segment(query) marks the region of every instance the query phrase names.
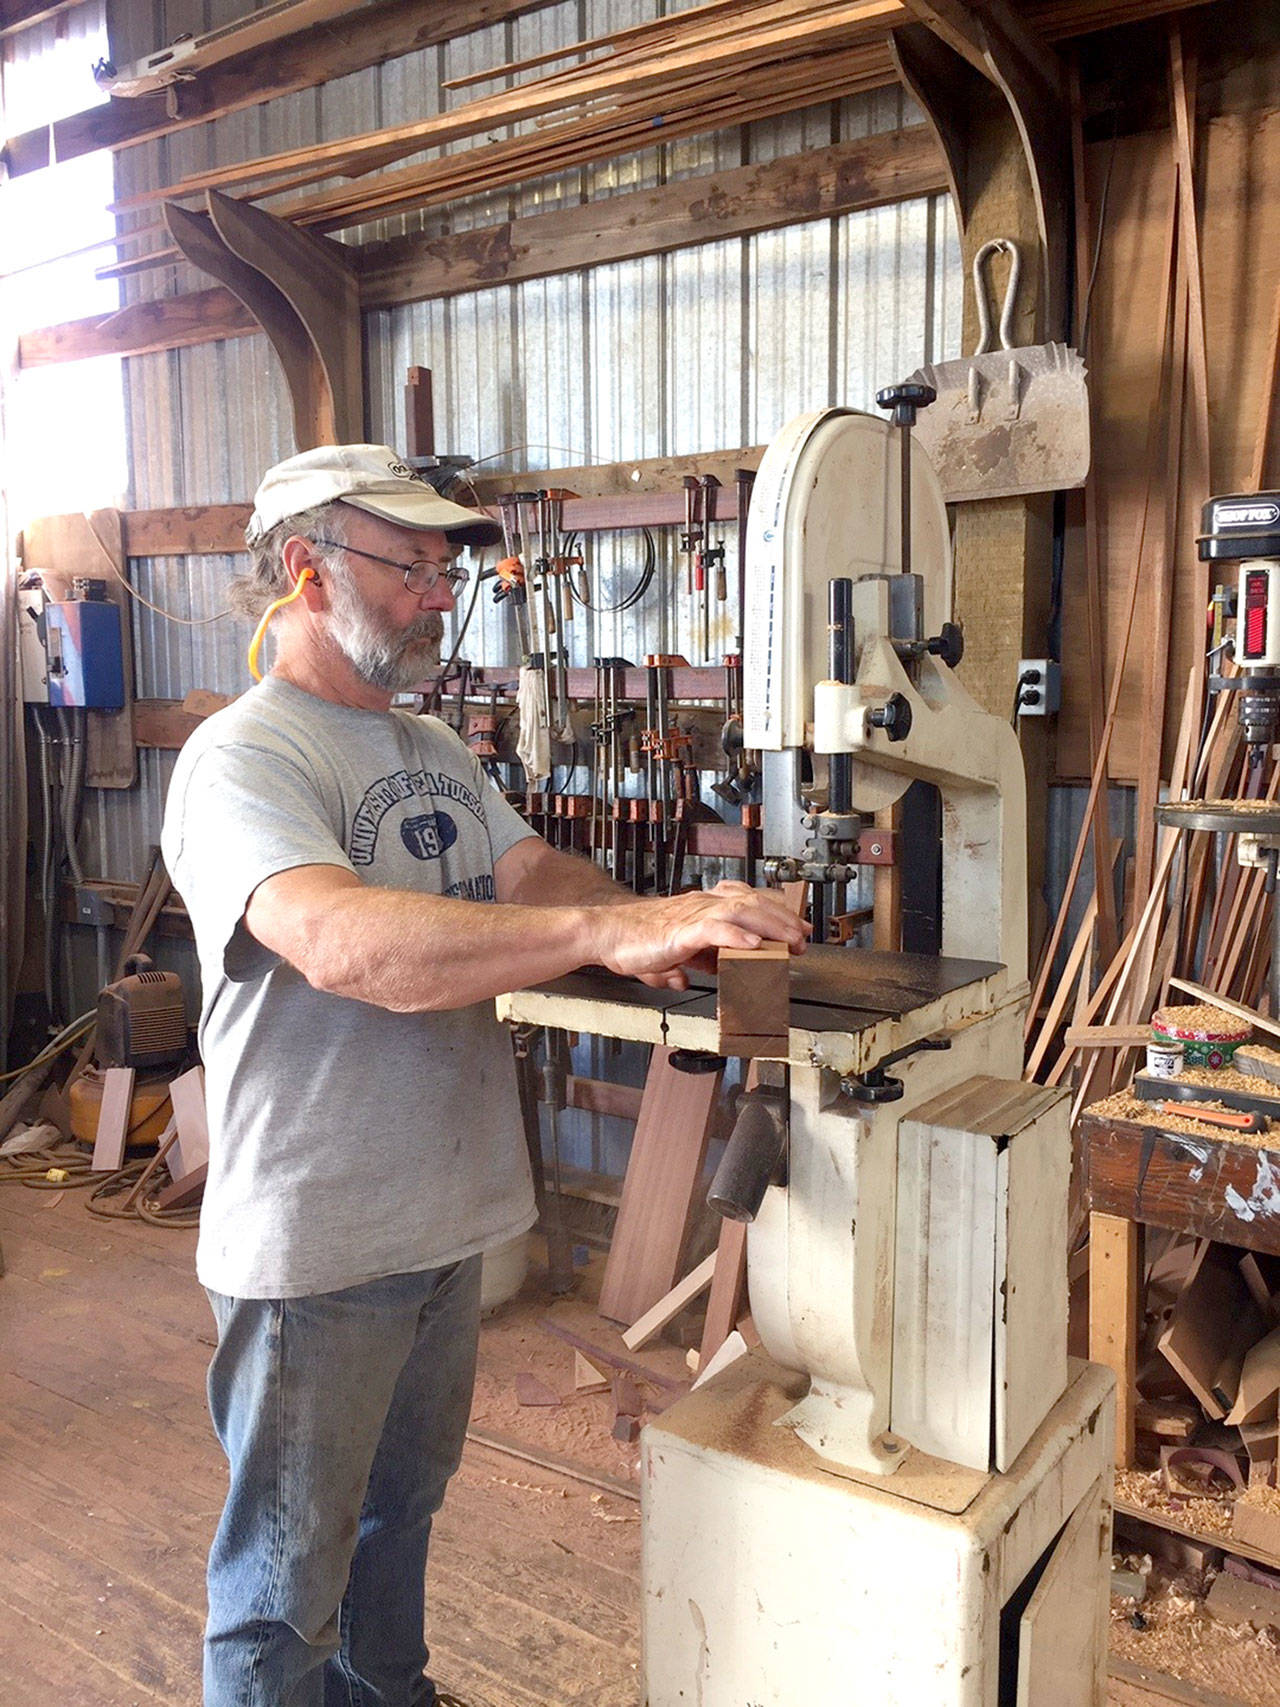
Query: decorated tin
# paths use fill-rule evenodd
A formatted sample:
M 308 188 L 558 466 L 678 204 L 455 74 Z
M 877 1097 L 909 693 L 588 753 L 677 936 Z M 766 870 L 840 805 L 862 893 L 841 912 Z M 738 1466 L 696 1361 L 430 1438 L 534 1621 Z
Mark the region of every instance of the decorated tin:
M 1185 1066 L 1218 1068 L 1229 1064 L 1237 1048 L 1249 1041 L 1253 1030 L 1249 1024 L 1208 1003 L 1170 1007 L 1157 1010 L 1152 1017 L 1153 1042 L 1180 1042 L 1183 1046 L 1183 1058 Z

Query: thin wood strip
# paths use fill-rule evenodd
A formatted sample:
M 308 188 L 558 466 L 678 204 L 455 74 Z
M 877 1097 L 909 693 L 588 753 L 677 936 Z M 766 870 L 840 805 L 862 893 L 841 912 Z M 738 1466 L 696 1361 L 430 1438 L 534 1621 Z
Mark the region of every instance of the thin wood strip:
M 1146 488 L 1140 517 L 1127 598 L 1125 622 L 1114 669 L 1101 743 L 1091 779 L 1090 792 L 1055 924 L 1043 954 L 1030 1002 L 1026 1031 L 1029 1035 L 1050 975 L 1081 868 L 1099 791 L 1107 774 L 1107 762 L 1129 650 L 1142 571 L 1142 561 L 1159 440 L 1156 424 L 1166 383 L 1163 369 L 1158 379 L 1146 454 Z M 1177 230 L 1177 202 L 1173 201 L 1166 240 L 1162 323 L 1167 327 L 1172 308 Z
M 1091 897 L 1070 952 L 1056 992 L 1049 1006 L 1036 1043 L 1027 1060 L 1022 1077 L 1027 1080 L 1033 1080 L 1052 1043 L 1068 1001 L 1085 974 L 1087 955 L 1095 937 L 1099 912 L 1097 888 Z
M 1096 1020 L 1121 969 L 1124 956 L 1136 935 L 1136 925 L 1130 928 L 1109 968 L 1105 971 L 1099 983 L 1082 1011 L 1078 1011 L 1077 1023 L 1087 1026 Z M 1046 1086 L 1054 1086 L 1060 1083 L 1077 1052 L 1073 1046 L 1067 1046 L 1062 1052 L 1045 1079 Z
M 1192 995 L 1198 1001 L 1215 1005 L 1234 1017 L 1256 1026 L 1272 1035 L 1280 1036 L 1280 1018 L 1266 1016 L 1254 1008 L 1225 997 L 1193 981 L 1175 976 L 1169 981 L 1173 986 L 1186 994 Z
M 440 87 L 452 91 L 520 73 L 548 63 L 629 40 L 663 38 L 672 34 L 673 17 L 666 16 L 606 34 L 579 41 L 458 77 L 442 80 Z M 675 15 L 677 21 L 694 15 L 705 17 L 729 11 L 745 11 L 751 8 L 752 0 L 711 0 L 706 4 Z
M 570 82 L 556 79 L 554 88 L 539 95 L 537 84 L 525 85 L 434 117 L 357 136 L 280 152 L 273 155 L 192 174 L 174 184 L 126 198 L 112 207 L 118 212 L 215 187 L 228 188 L 314 168 L 317 179 L 363 164 L 386 163 L 388 148 L 414 152 L 473 135 L 496 124 L 525 121 L 573 101 L 647 83 L 670 89 L 685 72 L 709 72 L 814 49 L 853 29 L 884 29 L 904 14 L 901 0 L 853 0 L 853 4 L 809 6 L 805 0 L 777 0 L 768 10 L 768 20 L 746 41 L 735 36 L 717 42 L 714 25 L 688 32 L 684 47 L 639 66 L 630 65 L 611 82 L 606 75 L 587 69 Z
M 1188 295 L 1183 244 L 1177 249 L 1179 277 L 1174 289 L 1175 307 L 1171 328 L 1169 399 L 1166 412 L 1167 447 L 1161 471 L 1164 488 L 1163 523 L 1147 578 L 1149 603 L 1144 630 L 1142 682 L 1143 703 L 1150 709 L 1140 728 L 1133 883 L 1136 894 L 1144 890 L 1150 878 L 1155 851 L 1154 811 L 1161 783 L 1164 726 L 1172 628 L 1174 577 L 1177 558 L 1180 471 L 1182 463 L 1182 421 L 1187 362 Z M 1180 205 L 1179 230 L 1185 218 L 1185 205 Z M 1197 672 L 1192 673 L 1192 692 L 1196 685 Z M 1179 184 L 1182 170 L 1175 168 Z
M 1185 797 L 1187 774 L 1192 764 L 1191 745 L 1193 731 L 1199 720 L 1199 694 L 1195 672 L 1189 671 L 1180 722 L 1177 747 L 1171 771 L 1170 797 L 1175 799 Z M 1137 953 L 1134 959 L 1135 972 L 1128 989 L 1127 1012 L 1115 1016 L 1130 1019 L 1137 1017 L 1136 1009 L 1144 1002 L 1149 988 L 1160 934 L 1152 929 L 1144 935 L 1140 927 Z M 1164 903 L 1172 871 L 1173 856 L 1184 848 L 1179 830 L 1165 827 L 1161 833 L 1160 848 L 1162 877 L 1153 885 L 1143 917 L 1155 917 L 1155 911 Z M 1154 801 L 1149 809 L 1154 822 Z M 1171 856 L 1166 863 L 1164 856 L 1167 850 Z M 1138 889 L 1135 875 L 1135 894 Z
M 1198 519 L 1200 502 L 1207 497 L 1210 474 L 1209 387 L 1207 367 L 1207 341 L 1201 254 L 1196 208 L 1194 165 L 1198 56 L 1184 48 L 1180 22 L 1176 19 L 1170 27 L 1170 44 L 1175 156 L 1179 170 L 1178 189 L 1182 205 L 1179 234 L 1188 295 L 1187 339 L 1192 429 L 1190 472 L 1182 480 L 1183 509 Z M 1202 613 L 1208 605 L 1209 565 L 1196 557 L 1192 562 L 1193 609 Z M 1205 678 L 1204 646 L 1196 645 L 1192 658 L 1200 684 Z
M 1278 280 L 1275 301 L 1272 312 L 1272 330 L 1266 370 L 1262 385 L 1262 399 L 1249 478 L 1249 490 L 1256 491 L 1264 489 L 1270 451 L 1271 431 L 1276 402 L 1277 380 L 1280 375 L 1280 280 Z
M 638 1350 L 651 1341 L 675 1316 L 712 1283 L 717 1255 L 713 1252 L 684 1277 L 622 1334 L 623 1342 L 630 1351 Z
M 1091 771 L 1102 749 L 1106 701 L 1104 600 L 1098 534 L 1098 486 L 1092 458 L 1082 494 L 1086 577 L 1085 581 L 1090 757 Z M 1078 51 L 1070 56 L 1069 77 L 1075 216 L 1075 302 L 1077 318 L 1077 342 L 1087 363 L 1090 352 L 1081 344 L 1093 245 L 1085 169 L 1082 96 L 1080 82 Z M 1108 964 L 1117 948 L 1118 925 L 1113 876 L 1114 865 L 1110 815 L 1110 789 L 1105 785 L 1096 796 L 1091 820 L 1095 891 L 1099 897 L 1096 937 L 1099 962 Z M 1092 387 L 1087 400 L 1091 416 L 1094 408 Z

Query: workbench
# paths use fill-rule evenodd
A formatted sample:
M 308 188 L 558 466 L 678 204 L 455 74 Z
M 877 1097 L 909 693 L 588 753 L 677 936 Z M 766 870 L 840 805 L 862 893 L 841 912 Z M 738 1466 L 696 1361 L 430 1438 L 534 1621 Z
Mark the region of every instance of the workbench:
M 1117 1468 L 1133 1466 L 1137 1352 L 1142 1320 L 1145 1228 L 1151 1226 L 1268 1254 L 1280 1254 L 1280 1150 L 1205 1134 L 1173 1131 L 1158 1123 L 1118 1118 L 1086 1109 L 1081 1120 L 1091 1207 L 1090 1258 L 1090 1359 L 1113 1368 L 1117 1381 Z

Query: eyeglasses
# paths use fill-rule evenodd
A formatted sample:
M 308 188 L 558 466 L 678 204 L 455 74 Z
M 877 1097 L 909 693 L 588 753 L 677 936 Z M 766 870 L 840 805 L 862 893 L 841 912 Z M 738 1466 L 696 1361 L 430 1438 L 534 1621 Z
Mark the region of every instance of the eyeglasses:
M 367 551 L 322 538 L 316 538 L 313 543 L 359 556 L 402 573 L 406 590 L 417 596 L 431 592 L 443 578 L 448 584 L 450 591 L 454 592 L 468 581 L 470 572 L 464 567 L 456 567 L 451 563 L 441 563 L 426 559 L 418 559 L 406 564 Z

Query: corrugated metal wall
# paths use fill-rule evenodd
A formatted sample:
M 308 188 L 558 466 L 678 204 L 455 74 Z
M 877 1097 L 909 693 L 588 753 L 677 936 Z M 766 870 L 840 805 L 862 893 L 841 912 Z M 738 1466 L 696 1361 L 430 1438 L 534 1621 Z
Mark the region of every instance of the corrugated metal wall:
M 794 413 L 836 403 L 874 409 L 875 389 L 958 347 L 961 299 L 957 234 L 947 198 L 935 197 L 656 257 L 602 264 L 577 273 L 372 313 L 367 318 L 368 429 L 374 440 L 403 441 L 402 386 L 410 363 L 434 372 L 438 449 L 468 453 L 493 470 L 648 457 L 766 442 Z M 284 382 L 263 337 L 132 359 L 125 367 L 134 508 L 246 500 L 265 466 L 294 450 Z M 436 110 L 439 80 L 643 21 L 660 9 L 639 0 L 598 0 L 561 6 L 118 155 L 119 193 L 171 182 L 188 170 L 418 117 Z M 443 232 L 771 158 L 914 122 L 906 97 L 889 88 L 776 121 L 683 142 L 477 202 L 405 217 L 344 235 L 353 240 L 419 229 Z M 178 699 L 193 686 L 229 693 L 245 687 L 246 625 L 233 618 L 187 626 L 135 608 L 138 694 Z M 90 796 L 89 864 L 102 875 L 135 879 L 158 829 L 171 758 L 144 751 L 139 790 Z M 660 571 L 646 600 L 626 617 L 577 622 L 574 645 L 581 662 L 597 651 L 634 657 L 654 648 L 694 651 L 683 612 L 673 613 L 671 540 L 660 540 Z M 220 610 L 234 559 L 199 558 L 135 563 L 139 590 L 178 618 L 203 619 Z M 194 8 L 171 3 L 159 9 L 123 5 L 112 29 L 113 58 L 122 65 L 187 29 L 203 29 L 241 14 L 241 0 Z M 465 649 L 480 664 L 514 657 L 509 617 L 482 598 Z M 600 540 L 593 549 L 603 603 L 628 584 L 639 548 L 635 536 Z M 124 281 L 128 300 L 206 287 L 209 281 L 185 265 L 141 273 Z

